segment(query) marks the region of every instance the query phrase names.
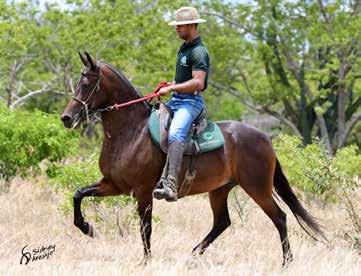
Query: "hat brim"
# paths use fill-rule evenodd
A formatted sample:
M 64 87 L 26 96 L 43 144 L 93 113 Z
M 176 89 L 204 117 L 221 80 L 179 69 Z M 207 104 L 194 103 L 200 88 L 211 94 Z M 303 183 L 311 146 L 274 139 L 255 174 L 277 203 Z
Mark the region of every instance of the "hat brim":
M 203 19 L 196 19 L 196 20 L 180 21 L 172 21 L 167 24 L 171 26 L 180 25 L 186 25 L 188 24 L 203 23 L 207 21 Z

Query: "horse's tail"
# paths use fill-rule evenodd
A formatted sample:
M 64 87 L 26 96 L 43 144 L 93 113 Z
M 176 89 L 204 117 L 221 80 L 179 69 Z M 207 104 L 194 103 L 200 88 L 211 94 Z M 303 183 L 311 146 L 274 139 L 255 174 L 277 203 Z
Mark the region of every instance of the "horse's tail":
M 276 158 L 276 165 L 274 177 L 274 186 L 277 193 L 288 206 L 291 210 L 301 227 L 306 233 L 314 239 L 320 242 L 320 240 L 315 237 L 315 234 L 322 238 L 325 242 L 327 239 L 320 226 L 316 221 L 314 217 L 312 217 L 302 205 L 292 190 L 287 179 L 282 171 L 281 166 L 278 160 Z

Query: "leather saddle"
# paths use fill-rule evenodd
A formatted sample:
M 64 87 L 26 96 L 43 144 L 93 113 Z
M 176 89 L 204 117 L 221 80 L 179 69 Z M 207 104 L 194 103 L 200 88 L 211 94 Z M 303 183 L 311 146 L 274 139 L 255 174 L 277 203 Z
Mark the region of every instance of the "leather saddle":
M 197 142 L 197 138 L 200 134 L 206 130 L 207 126 L 207 119 L 206 121 L 207 110 L 204 106 L 202 110 L 194 121 L 191 128 L 189 132 L 188 138 L 186 141 L 184 152 L 185 155 L 191 155 L 200 153 L 200 148 Z M 168 133 L 173 117 L 173 113 L 164 103 L 160 103 L 159 109 L 158 110 L 159 114 L 160 128 L 160 146 L 163 152 L 168 153 Z
M 217 123 L 205 119 L 206 113 L 205 108 L 196 119 L 187 137 L 184 155 L 195 155 L 198 153 L 203 153 L 215 150 L 224 146 L 224 137 L 222 131 Z M 168 108 L 164 103 L 158 103 L 156 107 L 152 111 L 148 123 L 148 127 L 150 136 L 155 145 L 159 146 L 162 151 L 167 154 L 168 150 L 168 132 L 172 118 L 172 114 Z

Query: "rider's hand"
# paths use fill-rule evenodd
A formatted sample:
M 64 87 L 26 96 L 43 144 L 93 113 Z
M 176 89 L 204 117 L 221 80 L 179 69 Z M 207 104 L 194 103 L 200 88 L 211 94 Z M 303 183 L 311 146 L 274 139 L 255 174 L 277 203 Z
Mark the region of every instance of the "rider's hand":
M 158 92 L 159 94 L 164 95 L 165 95 L 171 92 L 173 88 L 173 85 L 169 85 L 171 86 L 162 87 Z

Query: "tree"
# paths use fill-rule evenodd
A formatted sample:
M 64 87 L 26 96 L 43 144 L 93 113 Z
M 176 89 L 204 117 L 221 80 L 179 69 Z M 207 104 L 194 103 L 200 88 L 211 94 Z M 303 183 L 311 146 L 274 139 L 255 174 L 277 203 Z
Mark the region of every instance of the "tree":
M 123 0 L 109 1 L 100 1 L 96 0 L 83 3 L 83 1 L 68 1 L 72 9 L 62 9 L 55 5 L 46 5 L 46 10 L 39 10 L 36 3 L 15 3 L 0 2 L 3 14 L 0 18 L 0 31 L 1 39 L 0 50 L 2 54 L 0 71 L 4 77 L 0 85 L 0 99 L 7 102 L 8 106 L 14 108 L 24 104 L 29 108 L 39 108 L 49 112 L 59 109 L 59 103 L 64 103 L 64 94 L 67 101 L 73 91 L 82 65 L 79 61 L 77 50 L 85 50 L 94 54 L 98 58 L 124 70 L 127 76 L 137 85 L 148 90 L 154 87 L 160 80 L 173 78 L 173 69 L 177 45 L 174 40 L 175 32 L 166 24 L 166 20 L 163 16 L 170 13 L 181 1 L 170 3 L 166 1 L 127 1 Z
M 238 119 L 245 107 L 256 113 L 266 113 L 278 118 L 286 128 L 303 139 L 304 144 L 310 143 L 312 136 L 316 135 L 322 138 L 331 154 L 343 146 L 361 118 L 360 50 L 361 36 L 359 30 L 361 26 L 359 1 L 292 1 L 282 0 L 243 2 L 217 0 L 191 2 L 198 7 L 201 14 L 208 22 L 198 27 L 211 55 L 211 71 L 208 90 L 205 95 L 210 115 L 217 119 L 229 118 Z M 116 0 L 68 1 L 71 8 L 60 8 L 55 5 L 47 5 L 45 9 L 39 9 L 36 3 L 23 3 L 0 0 L 1 15 L 0 20 L 0 72 L 2 76 L 0 83 L 0 99 L 12 108 L 23 106 L 28 109 L 39 109 L 49 112 L 60 112 L 73 91 L 82 66 L 79 61 L 77 51 L 87 50 L 101 60 L 120 68 L 131 81 L 144 93 L 150 92 L 160 80 L 173 80 L 177 49 L 182 42 L 167 24 L 176 9 L 189 2 L 157 0 L 134 1 Z
M 220 1 L 209 3 L 208 14 L 214 17 L 221 24 L 227 25 L 238 33 L 242 44 L 248 43 L 249 47 L 238 58 L 238 65 L 234 60 L 227 68 L 234 68 L 236 75 L 223 76 L 214 85 L 220 87 L 237 96 L 251 109 L 269 114 L 276 117 L 296 134 L 302 136 L 304 144 L 310 143 L 312 134 L 322 137 L 330 153 L 345 145 L 347 138 L 360 118 L 361 95 L 359 79 L 361 35 L 359 31 L 361 25 L 359 0 L 354 2 L 334 1 L 328 3 L 309 1 L 257 1 L 256 5 L 247 5 L 238 3 L 233 7 Z M 249 58 L 251 62 L 242 62 L 242 58 Z

